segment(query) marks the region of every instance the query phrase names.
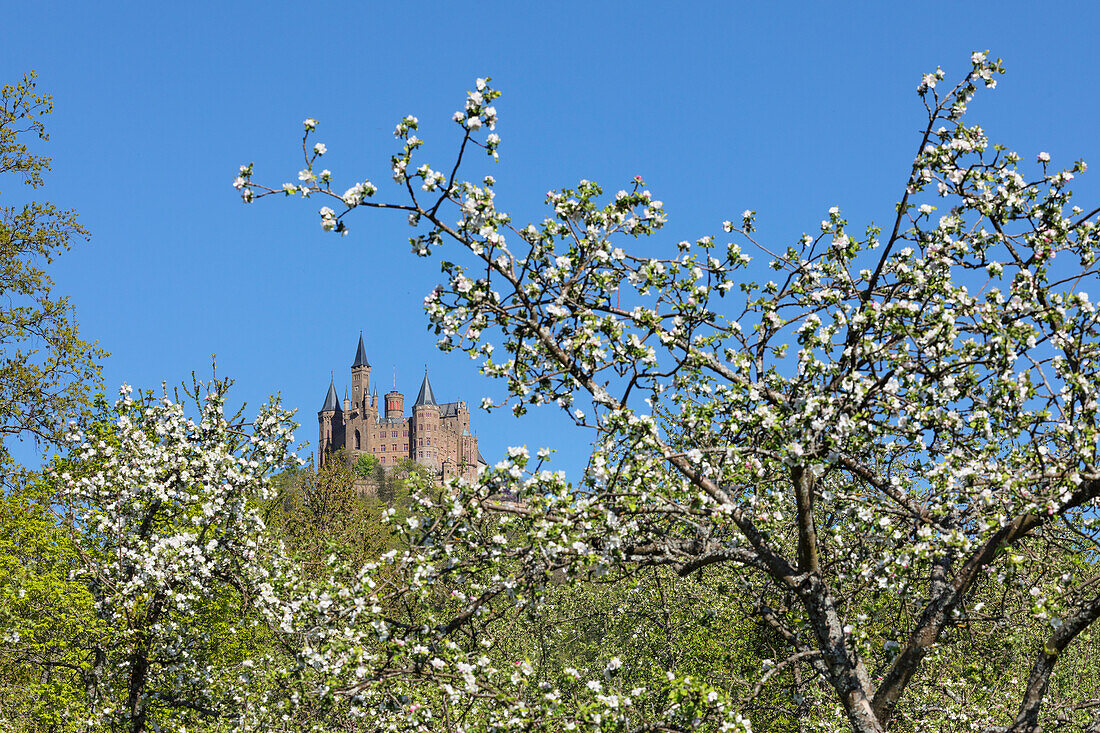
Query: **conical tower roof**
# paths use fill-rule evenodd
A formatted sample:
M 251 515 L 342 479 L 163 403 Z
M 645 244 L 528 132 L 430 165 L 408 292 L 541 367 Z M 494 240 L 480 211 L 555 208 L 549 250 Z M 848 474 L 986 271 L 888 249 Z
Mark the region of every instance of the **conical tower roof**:
M 332 411 L 341 411 L 339 404 L 336 389 L 335 391 L 334 381 L 330 378 L 330 385 L 321 412 Z
M 362 366 L 371 367 L 367 359 L 362 333 L 360 333 L 357 350 L 354 362 L 352 366 L 353 368 Z
M 413 406 L 431 405 L 434 406 L 438 404 L 435 399 L 428 377 L 426 369 L 424 378 L 417 398 Z

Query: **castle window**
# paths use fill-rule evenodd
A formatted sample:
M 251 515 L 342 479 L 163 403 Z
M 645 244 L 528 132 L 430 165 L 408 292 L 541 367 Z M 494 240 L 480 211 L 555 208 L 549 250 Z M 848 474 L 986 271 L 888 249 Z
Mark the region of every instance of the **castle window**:
M 397 444 L 393 444 L 392 447 L 393 452 L 397 452 L 398 449 Z
M 355 429 L 354 434 L 354 447 L 357 451 L 361 449 L 361 436 L 359 431 Z
M 426 441 L 426 445 L 430 446 L 431 445 L 430 440 L 430 438 L 429 437 Z
M 381 446 L 381 451 L 384 452 L 385 452 L 386 448 L 384 444 L 382 445 Z
M 421 438 L 419 440 L 419 445 L 422 446 L 424 445 L 424 440 L 425 439 Z
M 386 461 L 385 457 L 383 455 L 380 462 L 384 464 Z

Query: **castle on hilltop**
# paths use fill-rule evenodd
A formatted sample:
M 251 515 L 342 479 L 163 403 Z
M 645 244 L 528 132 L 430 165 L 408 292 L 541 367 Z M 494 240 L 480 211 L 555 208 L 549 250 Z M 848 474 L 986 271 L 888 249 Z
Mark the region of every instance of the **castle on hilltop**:
M 318 463 L 322 466 L 330 454 L 342 448 L 350 465 L 354 465 L 362 454 L 374 457 L 384 469 L 390 469 L 407 459 L 424 466 L 444 481 L 456 476 L 472 481 L 476 478 L 479 466 L 486 463 L 479 450 L 477 436 L 470 433 L 470 414 L 466 402 L 438 403 L 435 397 L 425 368 L 423 381 L 410 415 L 406 416 L 403 411 L 404 395 L 395 389 L 384 395 L 384 411 L 380 412 L 377 391 L 371 394 L 371 368 L 361 334 L 352 368 L 350 400 L 346 387 L 342 407 L 332 379 L 319 417 Z

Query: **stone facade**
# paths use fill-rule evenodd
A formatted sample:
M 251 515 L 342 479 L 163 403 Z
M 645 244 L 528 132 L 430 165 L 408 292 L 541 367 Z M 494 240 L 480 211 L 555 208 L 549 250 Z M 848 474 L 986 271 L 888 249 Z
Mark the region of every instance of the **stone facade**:
M 466 402 L 439 403 L 434 396 L 426 370 L 420 390 L 408 416 L 404 414 L 404 394 L 394 390 L 384 395 L 384 404 L 380 407 L 376 388 L 371 395 L 371 368 L 361 334 L 351 372 L 350 397 L 346 388 L 342 406 L 332 380 L 324 404 L 318 415 L 319 426 L 318 461 L 322 465 L 330 453 L 344 447 L 348 462 L 354 464 L 361 455 L 372 455 L 384 469 L 391 469 L 403 459 L 409 459 L 429 469 L 442 481 L 457 475 L 472 481 L 476 477 L 479 465 L 485 463 L 480 453 L 476 436 L 470 432 L 470 414 Z

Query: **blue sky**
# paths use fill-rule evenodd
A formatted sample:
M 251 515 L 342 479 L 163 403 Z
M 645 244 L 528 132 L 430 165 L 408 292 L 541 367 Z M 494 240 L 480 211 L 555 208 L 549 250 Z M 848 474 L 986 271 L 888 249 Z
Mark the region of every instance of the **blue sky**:
M 830 205 L 839 205 L 854 226 L 889 218 L 914 154 L 923 112 L 915 91 L 921 73 L 943 66 L 950 81 L 966 70 L 970 51 L 987 49 L 1005 59 L 1008 73 L 972 106 L 970 119 L 1028 159 L 1045 149 L 1057 163 L 1100 162 L 1095 84 L 1100 58 L 1093 36 L 1100 10 L 1092 3 L 634 3 L 545 3 L 211 3 L 9 3 L 0 26 L 0 81 L 13 81 L 32 68 L 56 102 L 47 152 L 55 165 L 42 196 L 77 210 L 93 236 L 54 264 L 57 291 L 71 295 L 83 333 L 113 354 L 105 364 L 106 383 L 153 387 L 209 372 L 210 354 L 217 353 L 219 373 L 237 378 L 236 395 L 254 406 L 276 390 L 299 412 L 299 439 L 315 440 L 316 418 L 332 370 L 342 393 L 361 329 L 378 385 L 414 395 L 426 363 L 439 399 L 500 397 L 500 385 L 485 381 L 466 357 L 437 352 L 420 303 L 439 278 L 438 262 L 409 254 L 409 229 L 398 214 L 352 217 L 349 237 L 326 236 L 317 224 L 318 201 L 265 200 L 245 207 L 230 185 L 239 164 L 254 160 L 260 181 L 292 180 L 299 166 L 301 120 L 313 116 L 337 181 L 387 181 L 393 126 L 406 113 L 420 117 L 428 161 L 448 160 L 456 138 L 449 118 L 477 77 L 491 75 L 500 90 L 501 162 L 494 167 L 500 205 L 519 221 L 543 218 L 543 193 L 587 177 L 614 191 L 638 173 L 665 204 L 671 221 L 656 245 L 720 232 L 720 223 L 747 208 L 758 210 L 761 235 L 779 246 L 814 228 Z M 559 448 L 559 464 L 575 476 L 584 462 L 587 437 L 547 410 L 516 421 L 505 414 L 473 415 L 485 456 L 494 461 L 510 443 Z M 1078 179 L 1078 196 L 1094 201 L 1100 188 L 1094 172 Z

